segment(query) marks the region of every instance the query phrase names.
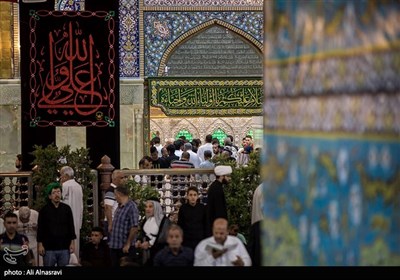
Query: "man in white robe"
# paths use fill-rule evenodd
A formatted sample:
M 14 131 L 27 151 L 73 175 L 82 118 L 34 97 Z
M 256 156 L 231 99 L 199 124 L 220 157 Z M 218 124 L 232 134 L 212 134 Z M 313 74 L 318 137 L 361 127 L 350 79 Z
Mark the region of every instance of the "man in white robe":
M 75 244 L 75 255 L 79 260 L 80 240 L 80 230 L 82 226 L 83 214 L 83 192 L 82 187 L 74 178 L 74 170 L 68 166 L 63 166 L 60 171 L 60 180 L 62 184 L 62 194 L 63 198 L 62 202 L 68 204 L 71 208 L 73 216 L 76 237 Z
M 251 259 L 245 247 L 238 237 L 228 235 L 228 221 L 223 218 L 217 218 L 213 224 L 213 236 L 212 236 L 201 241 L 197 246 L 195 250 L 195 255 L 194 266 L 251 266 Z

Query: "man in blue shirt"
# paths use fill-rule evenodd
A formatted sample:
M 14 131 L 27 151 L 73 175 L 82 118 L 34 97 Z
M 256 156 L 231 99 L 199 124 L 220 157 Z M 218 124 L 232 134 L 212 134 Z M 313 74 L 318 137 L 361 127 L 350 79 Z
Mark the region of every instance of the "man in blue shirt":
M 154 258 L 154 266 L 193 266 L 194 257 L 194 253 L 192 249 L 188 247 L 181 246 L 183 239 L 183 230 L 177 225 L 173 224 L 169 227 L 168 232 L 167 241 L 168 245 L 158 252 Z
M 111 250 L 111 259 L 113 267 L 119 266 L 120 260 L 123 256 L 128 256 L 135 260 L 136 256 L 135 243 L 138 231 L 139 213 L 137 206 L 129 197 L 129 193 L 127 188 L 119 185 L 115 190 L 115 198 L 118 203 L 118 207 L 115 213 L 112 225 L 112 233 L 109 240 L 109 246 Z

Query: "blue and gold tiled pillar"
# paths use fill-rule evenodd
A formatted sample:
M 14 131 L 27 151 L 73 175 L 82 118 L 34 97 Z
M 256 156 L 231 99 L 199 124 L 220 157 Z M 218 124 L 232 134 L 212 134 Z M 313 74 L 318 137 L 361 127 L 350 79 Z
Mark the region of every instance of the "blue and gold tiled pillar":
M 400 21 L 400 1 L 292 1 L 265 1 L 264 82 L 265 101 L 264 108 L 264 154 L 262 171 L 264 182 L 263 260 L 263 265 L 400 265 Z

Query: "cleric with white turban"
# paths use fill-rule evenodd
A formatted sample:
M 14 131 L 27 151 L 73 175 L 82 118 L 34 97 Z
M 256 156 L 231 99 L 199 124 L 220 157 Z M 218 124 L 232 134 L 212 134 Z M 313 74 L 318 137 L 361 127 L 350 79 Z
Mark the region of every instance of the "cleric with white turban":
M 219 218 L 223 218 L 228 219 L 227 208 L 225 196 L 223 186 L 228 184 L 231 180 L 230 176 L 232 173 L 232 167 L 230 166 L 220 165 L 215 167 L 214 171 L 217 178 L 209 187 L 207 193 L 207 217 L 208 221 L 207 230 L 207 235 L 210 236 L 212 235 L 212 226 L 215 219 Z
M 218 176 L 230 175 L 232 172 L 232 168 L 231 166 L 219 165 L 220 166 L 216 166 L 214 170 L 215 175 Z

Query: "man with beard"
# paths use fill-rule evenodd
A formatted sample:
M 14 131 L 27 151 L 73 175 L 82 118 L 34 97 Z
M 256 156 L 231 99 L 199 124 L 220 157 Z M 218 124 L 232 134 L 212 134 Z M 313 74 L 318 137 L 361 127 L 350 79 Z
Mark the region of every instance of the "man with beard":
M 37 236 L 38 252 L 43 258 L 44 266 L 65 266 L 69 263 L 70 253 L 75 252 L 75 241 L 76 237 L 73 216 L 70 206 L 62 202 L 61 201 L 61 185 L 57 182 L 49 184 L 46 188 L 47 200 L 48 203 L 39 211 Z
M 227 184 L 231 181 L 231 176 L 232 170 L 231 166 L 220 165 L 215 167 L 214 172 L 216 176 L 216 180 L 209 186 L 207 193 L 207 205 L 206 209 L 208 226 L 207 227 L 207 236 L 212 236 L 212 226 L 214 221 L 218 218 L 223 218 L 228 219 L 227 209 L 225 196 L 223 186 Z

